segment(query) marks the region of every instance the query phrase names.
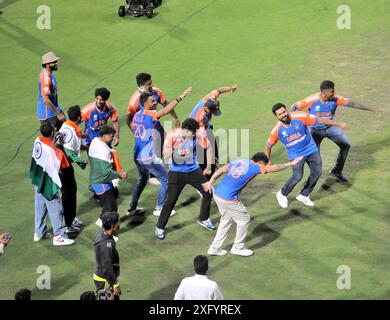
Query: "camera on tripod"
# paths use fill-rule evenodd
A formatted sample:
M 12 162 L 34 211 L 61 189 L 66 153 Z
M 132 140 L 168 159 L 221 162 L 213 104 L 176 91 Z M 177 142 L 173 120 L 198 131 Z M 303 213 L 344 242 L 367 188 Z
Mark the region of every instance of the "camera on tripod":
M 145 16 L 149 19 L 153 17 L 153 10 L 158 7 L 162 4 L 162 0 L 126 0 L 127 8 L 124 6 L 120 6 L 118 12 L 119 17 L 123 17 L 127 14 L 136 17 Z

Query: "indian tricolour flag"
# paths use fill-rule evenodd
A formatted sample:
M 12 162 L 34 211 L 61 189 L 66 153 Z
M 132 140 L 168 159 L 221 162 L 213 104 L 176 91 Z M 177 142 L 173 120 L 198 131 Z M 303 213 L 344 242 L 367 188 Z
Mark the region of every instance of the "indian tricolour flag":
M 52 200 L 59 191 L 62 185 L 59 175 L 59 171 L 61 167 L 61 163 L 63 154 L 60 150 L 56 149 L 50 139 L 42 137 L 39 137 L 35 140 L 32 154 L 32 158 L 29 176 L 32 182 L 37 188 L 37 192 L 43 195 L 48 200 Z

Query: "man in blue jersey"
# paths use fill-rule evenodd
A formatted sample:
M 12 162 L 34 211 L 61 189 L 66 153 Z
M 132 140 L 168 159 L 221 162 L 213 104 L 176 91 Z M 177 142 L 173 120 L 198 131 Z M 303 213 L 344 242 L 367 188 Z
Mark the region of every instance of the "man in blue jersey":
M 111 94 L 109 90 L 103 87 L 95 89 L 95 100 L 82 108 L 81 113 L 82 117 L 81 121 L 85 123 L 85 130 L 84 130 L 88 137 L 86 138 L 85 143 L 88 148 L 91 142 L 95 137 L 99 137 L 100 133 L 100 129 L 104 126 L 108 124 L 108 121 L 111 117 L 113 128 L 115 131 L 113 142 L 113 146 L 117 146 L 119 143 L 119 133 L 120 127 L 116 107 L 108 100 Z
M 38 81 L 38 91 L 37 114 L 38 119 L 41 123 L 46 122 L 50 124 L 58 130 L 62 124 L 66 120 L 65 115 L 60 106 L 58 102 L 57 81 L 53 73 L 53 72 L 58 70 L 58 61 L 60 58 L 56 56 L 53 52 L 48 52 L 42 56 L 42 66 L 43 68 L 40 73 Z
M 324 80 L 320 86 L 320 92 L 307 97 L 300 101 L 295 103 L 291 107 L 291 111 L 300 110 L 308 111 L 311 114 L 332 120 L 335 115 L 336 110 L 339 106 L 343 106 L 355 109 L 365 110 L 376 113 L 382 113 L 385 109 L 372 109 L 364 105 L 359 103 L 335 94 L 335 85 L 332 81 Z M 341 182 L 348 182 L 347 176 L 343 175 L 343 169 L 350 147 L 348 139 L 343 130 L 337 127 L 324 124 L 317 124 L 311 127 L 310 126 L 310 131 L 319 151 L 321 142 L 325 138 L 329 139 L 339 146 L 340 150 L 335 164 L 329 173 Z
M 199 134 L 206 136 L 210 142 L 213 148 L 214 156 L 211 169 L 211 173 L 207 177 L 208 181 L 217 167 L 219 155 L 217 142 L 214 135 L 213 130 L 213 125 L 211 124 L 212 116 L 220 116 L 222 113 L 220 109 L 220 104 L 217 98 L 222 94 L 230 92 L 235 92 L 237 89 L 237 84 L 230 86 L 220 87 L 212 91 L 204 97 L 200 99 L 188 117 L 195 119 L 199 125 Z M 204 170 L 207 166 L 207 161 L 206 152 L 197 155 L 197 159 L 199 163 L 201 169 Z
M 141 94 L 139 101 L 144 107 L 133 116 L 132 127 L 134 134 L 135 143 L 134 150 L 134 160 L 139 173 L 138 181 L 133 192 L 129 210 L 129 215 L 136 212 L 139 199 L 146 185 L 151 173 L 158 179 L 160 183 L 157 204 L 153 214 L 156 216 L 160 216 L 161 211 L 166 199 L 166 194 L 168 186 L 168 176 L 162 160 L 157 157 L 155 150 L 156 143 L 160 143 L 160 135 L 158 129 L 159 119 L 172 111 L 177 106 L 179 102 L 190 94 L 192 89 L 190 86 L 179 96 L 161 110 L 157 110 L 157 102 L 151 92 L 145 92 Z M 171 216 L 175 213 L 172 209 Z
M 216 229 L 209 219 L 211 200 L 211 195 L 203 189 L 202 184 L 207 182 L 206 176 L 211 173 L 211 162 L 213 155 L 212 148 L 207 138 L 197 136 L 199 125 L 196 120 L 189 118 L 184 121 L 181 127 L 169 132 L 165 140 L 163 153 L 164 159 L 170 159 L 170 169 L 168 177 L 168 182 L 167 199 L 164 205 L 157 223 L 155 233 L 157 238 L 161 240 L 165 238 L 165 227 L 167 224 L 171 213 L 184 187 L 188 184 L 192 186 L 202 194 L 202 201 L 197 223 L 210 231 Z M 208 164 L 203 173 L 196 159 L 196 154 L 197 144 L 207 149 L 207 154 Z
M 239 198 L 241 192 L 251 180 L 259 174 L 263 174 L 280 171 L 297 164 L 304 158 L 299 157 L 292 161 L 284 164 L 276 165 L 270 165 L 268 157 L 263 153 L 256 153 L 251 160 L 237 160 L 233 161 L 216 171 L 211 178 L 209 182 L 204 185 L 204 190 L 211 193 L 214 183 L 224 172 L 226 175 L 218 185 L 214 192 L 214 199 L 221 215 L 220 223 L 215 237 L 208 250 L 208 254 L 213 255 L 225 255 L 228 251 L 221 249 L 229 230 L 233 222 L 237 225 L 235 238 L 233 247 L 231 249 L 232 254 L 243 256 L 249 256 L 253 254 L 252 250 L 246 249 L 244 245 L 250 220 L 250 216 L 245 206 Z
M 277 193 L 276 195 L 279 205 L 283 208 L 288 208 L 288 202 L 287 196 L 292 191 L 295 186 L 303 177 L 304 164 L 307 163 L 310 169 L 310 174 L 308 179 L 303 188 L 298 195 L 296 199 L 307 206 L 314 206 L 315 204 L 310 200 L 309 196 L 316 184 L 322 173 L 322 161 L 315 143 L 309 131 L 309 127 L 319 124 L 324 124 L 332 126 L 336 126 L 344 129 L 348 128 L 346 124 L 309 114 L 305 112 L 293 112 L 289 113 L 285 105 L 281 103 L 276 103 L 271 110 L 279 121 L 271 132 L 265 148 L 265 154 L 270 158 L 272 147 L 280 140 L 284 145 L 289 158 L 291 161 L 299 157 L 304 157 L 304 160 L 293 166 L 293 175 Z

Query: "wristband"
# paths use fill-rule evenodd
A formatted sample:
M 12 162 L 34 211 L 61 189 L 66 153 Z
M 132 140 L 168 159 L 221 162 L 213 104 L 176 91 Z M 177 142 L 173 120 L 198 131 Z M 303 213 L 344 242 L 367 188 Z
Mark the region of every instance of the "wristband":
M 182 99 L 180 96 L 175 99 L 177 102 L 178 104 Z

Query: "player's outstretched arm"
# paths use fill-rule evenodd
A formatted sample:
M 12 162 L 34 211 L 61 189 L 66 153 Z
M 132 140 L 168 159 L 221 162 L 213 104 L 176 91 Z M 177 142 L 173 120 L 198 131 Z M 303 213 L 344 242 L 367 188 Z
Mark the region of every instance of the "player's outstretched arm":
M 221 87 L 216 89 L 220 94 L 230 92 L 234 92 L 236 91 L 238 87 L 237 84 L 235 84 L 231 86 Z
M 319 124 L 323 124 L 332 126 L 336 126 L 344 130 L 348 129 L 348 125 L 346 123 L 337 121 L 331 120 L 325 118 L 319 117 L 317 117 L 317 120 Z
M 349 107 L 351 108 L 363 110 L 369 111 L 374 113 L 379 114 L 384 112 L 384 110 L 383 108 L 379 109 L 374 109 L 370 108 L 367 106 L 355 101 L 351 101 Z
M 176 107 L 178 103 L 190 94 L 192 90 L 192 87 L 188 87 L 184 92 L 171 102 L 165 107 L 161 110 L 156 112 L 156 117 L 159 118 L 169 113 Z
M 293 161 L 282 164 L 277 164 L 269 166 L 267 170 L 268 174 L 269 173 L 273 172 L 272 173 L 284 170 L 285 169 L 293 166 L 297 164 L 304 159 L 302 158 L 304 157 L 299 157 L 294 160 Z
M 212 188 L 217 179 L 223 174 L 227 172 L 228 170 L 228 166 L 226 165 L 218 169 L 215 172 L 208 182 L 202 184 L 203 189 L 207 192 L 211 193 Z

